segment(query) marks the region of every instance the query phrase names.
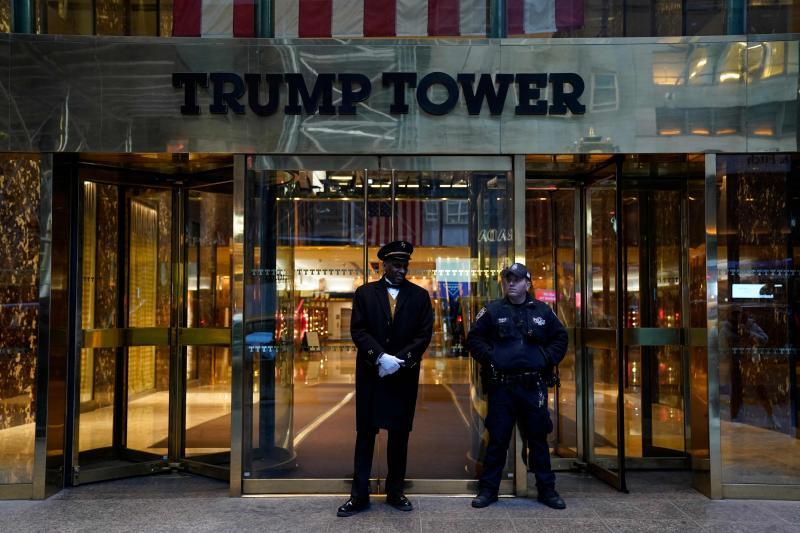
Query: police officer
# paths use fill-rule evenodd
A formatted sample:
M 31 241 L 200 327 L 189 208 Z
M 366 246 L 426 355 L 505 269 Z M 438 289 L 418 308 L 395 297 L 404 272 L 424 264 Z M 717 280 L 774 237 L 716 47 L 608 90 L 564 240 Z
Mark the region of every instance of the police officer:
M 339 517 L 347 517 L 367 509 L 370 505 L 369 482 L 376 435 L 381 428 L 388 431 L 387 452 L 386 503 L 401 511 L 411 511 L 413 506 L 403 492 L 406 470 L 409 433 L 412 429 L 420 372 L 420 362 L 432 338 L 433 314 L 430 298 L 427 290 L 405 279 L 414 245 L 406 241 L 394 241 L 382 247 L 377 254 L 383 265 L 384 275 L 381 280 L 365 284 L 357 289 L 354 296 L 351 320 L 351 336 L 357 349 L 356 364 L 356 441 L 354 457 L 354 476 L 350 499 L 336 510 Z
M 518 423 L 529 454 L 526 463 L 535 475 L 539 501 L 554 509 L 565 509 L 565 503 L 555 490 L 555 476 L 551 469 L 547 436 L 553 428 L 548 409 L 548 385 L 555 375 L 555 367 L 565 356 L 568 340 L 565 329 L 549 306 L 530 296 L 531 276 L 524 264 L 515 263 L 501 272 L 505 285 L 505 297 L 490 303 L 480 310 L 467 339 L 467 347 L 475 359 L 480 363 L 484 386 L 488 396 L 488 411 L 485 422 L 489 435 L 477 497 L 472 502 L 473 507 L 486 507 L 497 500 L 501 477 L 513 428 Z

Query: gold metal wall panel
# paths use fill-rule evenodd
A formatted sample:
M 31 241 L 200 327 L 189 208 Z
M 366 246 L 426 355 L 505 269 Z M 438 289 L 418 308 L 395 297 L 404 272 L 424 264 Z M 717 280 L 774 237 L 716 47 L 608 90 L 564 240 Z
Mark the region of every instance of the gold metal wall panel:
M 685 457 L 626 457 L 626 468 L 636 470 L 686 470 L 689 466 L 689 458 Z
M 779 485 L 757 484 L 722 484 L 721 488 L 722 498 L 731 499 L 747 499 L 770 500 L 800 500 L 800 486 L 796 485 Z
M 95 329 L 83 330 L 82 348 L 111 348 L 127 346 L 168 346 L 170 343 L 170 328 L 152 327 L 146 328 L 121 328 Z
M 701 347 L 708 346 L 708 332 L 707 328 L 688 328 L 686 331 L 686 344 L 690 347 Z
M 12 64 L 8 103 L 16 112 L 0 114 L 10 136 L 0 142 L 0 149 L 16 151 L 106 151 L 159 152 L 180 144 L 186 151 L 292 154 L 316 153 L 343 154 L 480 154 L 744 152 L 748 151 L 797 151 L 797 124 L 782 118 L 797 104 L 798 41 L 779 36 L 704 36 L 677 38 L 561 39 L 369 40 L 232 40 L 96 37 L 71 36 L 66 41 L 49 35 L 12 34 L 0 46 L 0 60 Z M 390 114 L 394 90 L 379 83 L 383 72 L 416 72 L 419 78 L 436 70 L 454 77 L 459 73 L 576 73 L 584 80 L 583 115 L 516 115 L 517 86 L 512 86 L 501 115 L 491 115 L 485 105 L 480 115 L 469 115 L 461 93 L 453 111 L 441 116 L 428 115 L 417 105 L 413 90 L 406 91 L 409 114 Z M 206 89 L 198 90 L 199 115 L 180 115 L 185 90 L 172 88 L 172 73 L 301 73 L 310 85 L 319 73 L 357 72 L 374 80 L 368 101 L 357 104 L 358 116 L 283 114 L 288 91 L 282 89 L 278 113 L 263 118 L 253 113 L 243 96 L 244 114 L 235 117 L 209 113 L 212 97 Z M 783 49 L 783 71 L 769 70 L 750 56 L 769 46 Z M 62 131 L 68 115 L 68 132 Z
M 0 500 L 8 500 L 33 499 L 33 484 L 29 483 L 21 483 L 19 484 L 14 484 L 0 485 Z
M 83 484 L 114 479 L 118 479 L 136 476 L 147 475 L 163 471 L 168 465 L 163 461 L 150 461 L 152 462 L 135 463 L 124 465 L 119 465 L 102 468 L 83 469 L 78 473 L 74 474 L 73 481 L 76 484 Z
M 178 328 L 178 344 L 182 346 L 196 345 L 205 346 L 217 345 L 226 346 L 231 344 L 231 328 Z
M 349 494 L 353 480 L 347 479 L 244 479 L 242 486 L 242 493 L 251 495 L 260 494 Z M 419 479 L 415 480 L 407 480 L 406 494 L 423 494 L 474 495 L 477 491 L 477 480 L 430 480 Z M 514 493 L 513 481 L 503 479 L 499 491 L 501 495 L 510 495 Z M 381 490 L 375 479 L 370 482 L 370 492 L 376 494 Z
M 243 479 L 242 484 L 242 494 L 334 494 L 338 493 L 349 494 L 351 489 L 352 480 L 338 479 Z M 377 493 L 379 489 L 374 479 L 370 484 L 370 492 Z
M 125 346 L 165 346 L 170 344 L 170 329 L 159 327 L 146 327 L 142 328 L 125 328 Z
M 228 466 L 219 466 L 191 460 L 184 460 L 182 463 L 186 471 L 191 473 L 225 481 L 229 481 L 230 473 Z
M 624 342 L 624 346 L 679 346 L 683 344 L 683 330 L 679 328 L 630 328 L 623 330 Z
M 616 330 L 612 329 L 596 328 L 582 328 L 581 333 L 584 346 L 603 349 L 616 349 Z

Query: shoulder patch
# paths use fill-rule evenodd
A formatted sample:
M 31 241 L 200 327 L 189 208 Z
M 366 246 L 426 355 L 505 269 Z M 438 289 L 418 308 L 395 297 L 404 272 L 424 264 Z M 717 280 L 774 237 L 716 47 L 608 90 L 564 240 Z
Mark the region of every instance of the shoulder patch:
M 485 306 L 481 308 L 481 309 L 477 314 L 475 319 L 476 321 L 480 319 L 487 311 L 487 309 Z

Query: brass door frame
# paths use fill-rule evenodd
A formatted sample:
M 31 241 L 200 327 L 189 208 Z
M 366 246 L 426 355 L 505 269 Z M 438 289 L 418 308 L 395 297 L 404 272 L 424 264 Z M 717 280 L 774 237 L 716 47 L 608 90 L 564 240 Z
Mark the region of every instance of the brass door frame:
M 81 348 L 111 348 L 117 350 L 114 408 L 114 446 L 79 452 L 79 409 L 74 408 L 72 419 L 72 461 L 68 484 L 75 485 L 92 482 L 155 473 L 176 467 L 203 475 L 227 480 L 229 476 L 228 467 L 210 462 L 225 463 L 225 458 L 207 456 L 189 459 L 185 457 L 186 346 L 231 346 L 231 328 L 185 328 L 186 285 L 185 204 L 186 193 L 194 188 L 178 184 L 167 186 L 140 181 L 128 182 L 83 177 L 78 169 L 77 184 L 89 181 L 117 186 L 120 192 L 118 254 L 118 315 L 122 324 L 127 325 L 126 292 L 128 288 L 128 273 L 127 252 L 129 232 L 127 206 L 124 196 L 127 187 L 171 190 L 171 203 L 173 216 L 171 238 L 171 274 L 170 321 L 172 325 L 168 327 L 127 327 L 81 330 L 79 321 L 75 349 L 75 391 L 79 391 L 80 353 Z M 170 347 L 168 427 L 168 455 L 159 456 L 125 448 L 124 440 L 127 393 L 127 379 L 124 349 L 131 346 L 166 346 Z M 81 468 L 81 458 L 106 455 L 136 462 L 95 467 Z M 82 195 L 78 194 L 78 224 L 82 224 L 84 209 Z M 76 317 L 82 316 L 81 300 L 78 296 L 75 303 Z M 82 293 L 82 275 L 77 275 L 77 295 Z M 78 230 L 77 249 L 82 250 L 82 232 Z M 80 251 L 77 255 L 79 273 L 81 257 Z M 208 463 L 201 460 L 208 458 Z
M 624 415 L 624 361 L 622 355 L 624 328 L 624 301 L 619 295 L 623 294 L 622 263 L 623 265 L 623 225 L 619 215 L 622 211 L 622 181 L 621 176 L 622 158 L 613 156 L 607 164 L 594 170 L 582 178 L 580 188 L 580 237 L 578 241 L 580 247 L 581 287 L 585 287 L 587 294 L 592 285 L 591 270 L 588 265 L 587 242 L 587 224 L 589 215 L 588 192 L 590 187 L 600 181 L 613 179 L 615 195 L 615 211 L 617 218 L 615 257 L 616 328 L 587 328 L 589 316 L 585 298 L 582 299 L 580 321 L 581 327 L 580 344 L 576 346 L 576 358 L 580 354 L 579 372 L 582 374 L 581 385 L 583 389 L 583 417 L 579 423 L 584 426 L 583 437 L 584 460 L 590 473 L 622 492 L 628 492 L 625 477 L 626 469 Z M 594 440 L 593 422 L 594 404 L 592 360 L 587 356 L 586 347 L 595 346 L 613 350 L 616 355 L 617 387 L 616 413 L 617 453 L 617 468 L 616 472 L 593 460 Z
M 571 328 L 569 332 L 576 348 L 577 365 L 576 384 L 577 420 L 576 424 L 577 438 L 577 459 L 556 457 L 551 458 L 554 469 L 568 470 L 574 468 L 576 462 L 587 461 L 589 436 L 585 434 L 587 430 L 588 418 L 591 414 L 592 399 L 586 395 L 589 378 L 581 367 L 581 347 L 595 347 L 612 350 L 616 350 L 616 331 L 612 328 L 591 328 L 583 326 L 587 321 L 578 314 L 575 328 Z M 685 439 L 690 439 L 688 364 L 688 349 L 693 346 L 705 346 L 707 342 L 707 328 L 623 328 L 623 350 L 633 346 L 679 346 L 682 350 L 683 380 L 683 393 L 685 406 Z M 560 189 L 575 191 L 575 264 L 576 272 L 575 287 L 576 293 L 584 293 L 581 284 L 586 282 L 582 273 L 586 268 L 584 253 L 583 229 L 586 223 L 584 216 L 586 209 L 581 187 L 593 183 L 596 170 L 589 174 L 574 178 L 531 178 L 537 186 L 554 186 Z M 676 180 L 640 181 L 637 188 L 657 190 L 669 189 L 682 191 L 682 203 L 681 280 L 688 279 L 688 250 L 686 246 L 688 232 L 686 179 Z M 655 468 L 670 468 L 689 469 L 688 451 L 691 447 L 686 443 L 687 454 L 679 457 L 626 457 L 626 469 Z M 689 317 L 688 285 L 681 282 L 682 316 Z M 524 220 L 517 223 L 524 228 Z M 622 176 L 624 182 L 632 181 Z M 523 206 L 517 206 L 518 214 Z
M 506 172 L 512 176 L 512 183 L 518 183 L 517 172 L 521 168 L 522 198 L 524 203 L 524 155 L 521 167 L 517 163 L 518 156 L 324 156 L 307 155 L 297 156 L 241 155 L 234 158 L 234 246 L 237 250 L 234 259 L 234 272 L 242 272 L 243 264 L 248 264 L 244 232 L 246 175 L 249 170 L 302 170 L 316 167 L 328 170 L 356 170 L 364 172 L 364 180 L 369 179 L 370 172 L 392 171 L 392 210 L 395 202 L 394 172 L 400 170 L 445 171 L 449 170 Z M 252 396 L 248 396 L 244 348 L 244 280 L 242 275 L 236 274 L 233 310 L 233 373 L 232 438 L 230 481 L 230 495 L 251 494 L 350 493 L 351 479 L 251 479 L 244 469 L 243 459 L 248 452 L 245 448 L 252 439 L 246 421 L 253 416 L 248 404 L 252 402 Z M 465 479 L 407 479 L 409 492 L 429 494 L 474 494 L 477 490 L 477 480 Z M 527 470 L 521 461 L 518 437 L 516 446 L 513 441 L 508 452 L 515 458 L 514 480 L 501 480 L 500 494 L 527 494 Z M 364 243 L 364 280 L 368 281 L 369 271 L 368 245 Z M 372 490 L 377 492 L 383 485 L 373 478 Z M 368 200 L 368 187 L 364 187 L 364 197 L 357 199 L 365 204 Z M 515 256 L 521 252 L 515 245 Z M 364 208 L 365 228 L 367 212 Z M 518 227 L 514 219 L 515 235 Z M 251 168 L 246 168 L 249 159 Z
M 143 187 L 170 191 L 172 187 L 145 185 L 141 183 L 112 182 L 107 184 L 118 187 L 117 283 L 118 291 L 116 301 L 118 322 L 125 327 L 79 330 L 74 347 L 74 368 L 75 407 L 73 415 L 72 458 L 67 484 L 76 485 L 92 482 L 156 473 L 169 468 L 168 458 L 129 449 L 125 446 L 127 425 L 127 355 L 124 349 L 129 346 L 169 346 L 171 339 L 170 328 L 158 327 L 136 328 L 127 327 L 128 317 L 126 302 L 128 289 L 129 213 L 125 195 L 128 187 Z M 113 413 L 112 446 L 80 452 L 80 413 L 79 404 L 81 352 L 82 348 L 110 348 L 115 350 L 115 367 Z M 76 260 L 77 264 L 77 295 L 82 294 L 83 288 L 82 256 L 83 246 L 83 231 L 78 231 Z M 79 191 L 84 181 L 99 182 L 83 175 L 84 165 L 75 162 L 77 185 Z M 78 194 L 78 225 L 83 226 L 85 207 L 82 194 Z M 110 458 L 118 464 L 91 465 L 92 458 Z M 81 297 L 75 300 L 75 316 L 82 317 Z M 76 322 L 80 328 L 80 317 Z M 84 467 L 83 461 L 90 463 Z
M 676 453 L 672 456 L 631 458 L 627 458 L 630 468 L 650 468 L 689 469 L 691 465 L 691 414 L 689 349 L 693 346 L 707 346 L 707 329 L 684 326 L 679 328 L 665 328 L 649 327 L 629 328 L 624 331 L 624 349 L 631 347 L 649 347 L 670 346 L 681 349 L 681 383 L 684 418 L 684 453 Z M 690 318 L 689 276 L 689 251 L 688 246 L 689 224 L 688 199 L 690 178 L 651 181 L 634 178 L 623 178 L 623 182 L 634 185 L 633 189 L 639 191 L 677 191 L 680 195 L 679 217 L 680 221 L 679 281 L 681 302 L 680 311 L 684 321 Z M 650 233 L 652 228 L 646 228 L 640 225 L 641 231 Z M 643 395 L 642 402 L 650 400 Z

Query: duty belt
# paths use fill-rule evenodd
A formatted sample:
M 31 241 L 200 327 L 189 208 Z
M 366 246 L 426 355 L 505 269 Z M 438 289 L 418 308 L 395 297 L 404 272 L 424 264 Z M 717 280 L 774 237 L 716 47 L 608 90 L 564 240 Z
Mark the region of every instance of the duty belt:
M 506 384 L 529 383 L 542 380 L 543 376 L 540 371 L 530 370 L 532 371 L 512 372 L 497 371 L 493 381 L 499 384 Z

